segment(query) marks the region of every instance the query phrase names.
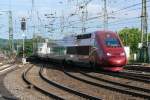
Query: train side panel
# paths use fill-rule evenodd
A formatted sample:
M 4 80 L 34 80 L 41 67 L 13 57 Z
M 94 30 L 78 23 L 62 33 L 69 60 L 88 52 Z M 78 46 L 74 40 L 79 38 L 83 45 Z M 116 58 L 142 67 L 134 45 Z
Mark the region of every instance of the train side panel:
M 50 58 L 58 59 L 64 61 L 68 61 L 82 63 L 91 64 L 91 66 L 100 67 L 107 70 L 116 71 L 120 71 L 126 63 L 126 58 L 124 50 L 121 42 L 117 34 L 112 32 L 106 31 L 99 31 L 92 33 L 88 34 L 84 34 L 75 36 L 71 35 L 73 36 L 66 37 L 62 40 L 58 41 L 55 42 L 55 45 L 51 46 L 48 47 L 50 51 L 49 52 L 46 56 Z M 45 56 L 44 54 L 43 56 Z

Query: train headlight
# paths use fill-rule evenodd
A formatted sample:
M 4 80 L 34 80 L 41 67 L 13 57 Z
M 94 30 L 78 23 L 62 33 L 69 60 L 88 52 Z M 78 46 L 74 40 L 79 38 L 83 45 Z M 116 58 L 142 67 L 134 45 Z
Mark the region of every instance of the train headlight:
M 125 53 L 124 52 L 119 55 L 121 56 L 125 56 Z
M 105 55 L 110 56 L 111 56 L 111 53 L 108 53 Z

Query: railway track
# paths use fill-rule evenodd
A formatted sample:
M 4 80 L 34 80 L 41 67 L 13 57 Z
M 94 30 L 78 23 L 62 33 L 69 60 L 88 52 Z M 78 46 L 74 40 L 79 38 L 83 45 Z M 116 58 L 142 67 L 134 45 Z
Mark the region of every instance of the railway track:
M 146 83 L 150 83 L 150 74 L 149 76 L 150 73 L 146 74 L 144 74 L 141 72 L 142 73 L 138 73 L 135 71 L 131 71 L 133 72 L 129 71 L 125 70 L 126 71 L 118 72 L 111 72 L 102 70 L 98 68 L 97 70 L 93 70 L 93 72 L 102 74 L 107 75 L 114 77 L 122 78 L 127 79 L 128 79 L 132 80 Z
M 33 65 L 32 67 L 29 67 L 22 75 L 23 80 L 29 85 L 33 87 L 31 88 L 33 88 L 42 93 L 43 94 L 44 94 L 54 99 L 59 100 L 65 100 L 63 98 L 49 92 L 35 85 L 34 83 L 30 82 L 28 78 L 27 77 L 28 72 L 32 69 Z
M 97 100 L 101 100 L 101 98 L 100 97 L 96 97 L 92 96 L 86 94 L 72 89 L 68 87 L 61 85 L 63 84 L 57 83 L 48 79 L 43 73 L 43 67 L 41 67 L 39 73 L 39 75 L 43 81 L 47 82 L 48 84 L 54 86 L 54 87 L 59 89 L 70 94 L 70 95 L 77 96 L 74 98 L 78 97 L 76 98 L 84 99 Z M 41 88 L 30 82 L 26 75 L 27 75 L 28 71 L 30 71 L 32 67 L 31 67 L 22 75 L 24 76 L 22 76 L 24 80 L 25 80 L 27 84 L 32 85 L 33 88 L 34 86 L 34 88 L 42 93 L 47 95 L 51 97 L 52 98 L 62 100 L 66 99 L 62 96 L 59 96 L 52 92 L 49 92 Z M 67 98 L 67 95 L 66 96 Z
M 131 95 L 135 97 L 137 97 L 149 99 L 150 97 L 149 92 L 150 94 L 150 90 L 136 87 L 132 86 L 122 85 L 124 84 L 117 83 L 102 79 L 96 79 L 96 78 L 94 79 L 94 77 L 90 77 L 87 75 L 84 74 L 86 73 L 81 73 L 79 72 L 80 75 L 74 75 L 69 72 L 68 73 L 65 69 L 64 72 L 64 73 L 70 77 L 74 78 L 75 79 L 83 82 L 87 84 L 93 85 L 98 87 L 108 89 L 112 91 L 116 91 L 124 94 Z M 91 81 L 91 79 L 97 80 L 95 81 L 102 81 L 100 82 Z M 133 88 L 133 89 L 130 88 L 134 87 Z M 136 90 L 133 90 L 134 89 Z
M 98 68 L 92 71 L 94 71 L 94 72 L 103 74 L 108 75 L 115 77 L 123 78 L 137 81 L 146 83 L 150 83 L 150 73 L 145 73 L 147 72 L 143 73 L 143 71 L 133 71 L 135 70 L 131 71 L 127 71 L 127 70 L 120 72 L 115 73 L 117 72 L 110 72 L 102 70 Z M 86 70 L 90 70 L 92 69 L 88 69 Z
M 99 97 L 97 97 L 91 96 L 89 95 L 78 91 L 70 88 L 59 83 L 55 82 L 51 80 L 50 80 L 42 74 L 43 68 L 44 67 L 42 67 L 39 73 L 42 78 L 50 84 L 55 86 L 56 87 L 57 87 L 63 90 L 76 95 L 81 97 L 85 99 L 94 100 L 103 100 Z

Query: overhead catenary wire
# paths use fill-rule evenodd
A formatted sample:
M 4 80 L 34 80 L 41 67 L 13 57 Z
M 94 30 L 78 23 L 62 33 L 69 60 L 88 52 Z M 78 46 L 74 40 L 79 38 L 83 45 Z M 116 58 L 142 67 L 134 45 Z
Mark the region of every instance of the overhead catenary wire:
M 121 11 L 134 7 L 141 4 L 142 3 L 137 3 L 126 7 L 124 7 L 118 10 L 116 10 L 112 12 L 108 13 L 108 16 L 112 14 L 114 14 Z M 89 20 L 96 19 L 100 17 L 103 17 L 103 15 L 101 15 L 97 16 L 91 17 L 86 20 Z M 76 22 L 81 20 L 77 20 L 76 21 L 72 21 L 72 22 Z M 147 0 L 147 2 L 150 2 L 150 0 Z
M 120 9 L 112 12 L 110 13 L 109 14 L 109 15 L 112 14 L 118 13 L 122 11 L 122 10 L 127 10 L 129 8 L 131 8 L 141 4 L 142 3 L 136 3 L 138 4 L 134 4 Z M 101 16 L 91 17 L 86 20 L 87 21 L 89 21 L 100 18 L 100 17 L 104 17 L 102 15 Z M 77 21 L 72 21 L 68 23 L 72 23 L 67 26 L 70 26 L 72 24 L 72 25 L 75 24 L 81 23 L 80 20 L 75 20 Z M 139 9 L 140 11 L 140 8 L 135 8 L 137 9 L 128 10 L 129 11 L 138 10 Z M 149 2 L 150 2 L 150 0 L 146 1 Z M 148 7 L 150 7 L 149 5 Z M 124 12 L 122 12 L 122 13 L 123 13 Z
M 109 26 L 113 26 L 116 25 L 116 27 L 119 27 L 117 25 L 124 24 L 124 23 L 128 23 L 132 22 L 133 23 L 136 19 L 136 21 L 140 20 L 140 17 L 134 17 L 130 18 L 126 18 L 123 20 L 122 18 L 121 21 L 117 20 L 118 21 L 109 22 L 109 24 L 108 22 Z M 75 26 L 77 27 L 75 27 L 69 26 L 65 28 L 82 28 L 78 26 L 79 27 Z M 96 26 L 90 27 L 90 26 L 86 28 L 101 28 L 103 27 L 98 27 Z M 56 29 L 55 27 L 55 30 L 60 29 L 58 28 Z M 135 23 L 139 23 L 141 22 L 137 22 Z M 149 20 L 150 22 L 150 19 L 148 19 Z M 30 27 L 32 27 L 31 25 Z M 119 22 L 119 23 L 118 24 L 118 22 Z M 115 24 L 115 23 L 116 23 L 117 24 Z M 99 26 L 100 26 L 100 25 L 99 24 Z M 127 25 L 125 25 L 125 26 L 126 26 Z
M 132 20 L 139 19 L 140 17 L 141 16 L 137 16 L 130 18 L 126 18 L 114 21 L 108 23 L 108 27 L 109 26 L 111 26 L 109 24 L 111 24 L 123 21 Z M 65 26 L 63 27 L 65 28 L 71 28 L 71 25 L 67 25 Z M 60 29 L 58 28 L 54 30 Z

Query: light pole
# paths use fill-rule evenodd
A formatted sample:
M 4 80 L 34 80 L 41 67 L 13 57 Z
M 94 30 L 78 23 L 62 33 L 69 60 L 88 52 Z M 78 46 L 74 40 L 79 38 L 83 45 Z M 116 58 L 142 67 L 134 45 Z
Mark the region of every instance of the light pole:
M 25 58 L 25 33 L 23 31 L 23 36 L 22 34 L 23 40 L 23 58 Z

